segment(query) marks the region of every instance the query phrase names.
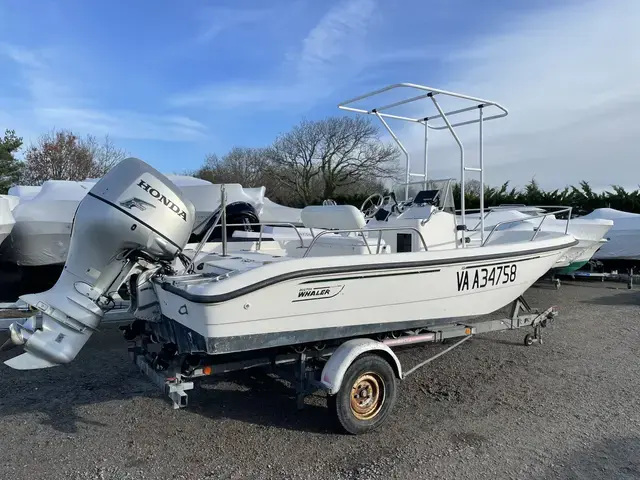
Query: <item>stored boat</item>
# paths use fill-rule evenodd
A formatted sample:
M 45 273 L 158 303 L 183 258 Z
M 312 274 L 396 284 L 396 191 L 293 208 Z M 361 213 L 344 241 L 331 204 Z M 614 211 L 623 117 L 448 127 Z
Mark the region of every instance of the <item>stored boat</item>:
M 613 221 L 613 227 L 608 231 L 607 238 L 607 242 L 594 254 L 594 259 L 602 261 L 622 261 L 627 262 L 631 261 L 636 262 L 640 260 L 640 214 L 631 213 L 609 208 L 600 208 L 582 217 L 586 220 L 593 221 Z
M 81 182 L 57 180 L 50 180 L 43 183 L 33 198 L 29 198 L 37 189 L 29 187 L 23 187 L 17 193 L 25 193 L 13 211 L 13 215 L 16 223 L 9 237 L 2 245 L 2 253 L 3 261 L 26 267 L 57 265 L 63 265 L 67 255 L 72 224 L 75 212 L 79 203 L 94 184 L 90 182 Z
M 611 219 L 578 217 L 567 220 L 557 219 L 556 214 L 571 217 L 572 209 L 568 207 L 558 206 L 544 206 L 504 205 L 496 207 L 491 207 L 484 217 L 485 230 L 490 230 L 497 226 L 498 229 L 513 228 L 527 230 L 533 232 L 537 230 L 544 231 L 566 232 L 574 236 L 579 243 L 568 250 L 566 254 L 559 259 L 553 269 L 554 274 L 569 274 L 583 267 L 607 241 L 605 237 L 608 231 L 615 225 Z M 480 214 L 469 214 L 469 218 L 475 220 L 474 230 L 480 226 Z M 546 216 L 540 216 L 542 212 L 550 213 Z
M 513 229 L 498 230 L 472 245 L 464 228 L 440 200 L 447 192 L 423 190 L 396 216 L 383 222 L 367 222 L 363 213 L 351 205 L 308 206 L 300 213 L 304 226 L 319 232 L 311 238 L 281 241 L 278 249 L 262 251 L 256 241 L 253 248 L 228 254 L 226 234 L 221 234 L 222 253 L 203 253 L 209 235 L 218 227 L 227 230 L 225 193 L 217 216 L 194 251 L 184 253 L 195 222 L 195 208 L 177 185 L 142 161 L 132 158 L 124 160 L 97 182 L 77 209 L 66 267 L 53 289 L 20 298 L 41 312 L 39 319 L 11 325 L 11 343 L 24 347 L 24 353 L 4 362 L 10 367 L 24 370 L 51 367 L 72 361 L 100 323 L 121 285 L 126 282 L 132 312 L 137 320 L 123 332 L 127 339 L 138 343 L 130 350 L 139 367 L 169 391 L 177 406 L 186 406 L 186 390 L 193 387 L 192 379 L 213 372 L 260 365 L 265 356 L 275 364 L 292 361 L 287 355 L 299 354 L 300 382 L 307 380 L 307 366 L 321 375 L 313 383 L 328 391 L 330 404 L 342 426 L 353 434 L 376 428 L 387 416 L 395 398 L 395 378 L 405 375 L 390 346 L 464 336 L 458 344 L 477 332 L 530 325 L 537 329 L 552 316 L 552 310 L 519 317 L 520 296 L 578 241 L 563 232 L 531 232 Z M 458 112 L 444 113 L 435 96 L 456 96 L 474 104 L 465 111 L 480 111 L 480 126 L 484 108 L 501 111 L 483 120 L 506 116 L 506 110 L 497 103 L 413 84 L 397 84 L 380 91 L 401 88 L 420 89 L 420 98 L 428 98 L 439 112 L 420 122 L 442 119 L 447 130 L 458 139 L 448 117 Z M 512 302 L 517 302 L 509 321 L 462 327 L 458 322 L 502 308 Z M 315 367 L 306 364 L 305 350 L 313 348 Z M 383 108 L 373 111 L 383 122 Z
M 8 191 L 9 196 L 14 196 L 18 198 L 20 202 L 24 202 L 33 198 L 39 193 L 42 187 L 40 186 L 28 186 L 19 185 L 11 187 Z
M 15 222 L 12 212 L 18 202 L 18 198 L 10 195 L 0 195 L 0 246 L 11 232 L 14 226 Z

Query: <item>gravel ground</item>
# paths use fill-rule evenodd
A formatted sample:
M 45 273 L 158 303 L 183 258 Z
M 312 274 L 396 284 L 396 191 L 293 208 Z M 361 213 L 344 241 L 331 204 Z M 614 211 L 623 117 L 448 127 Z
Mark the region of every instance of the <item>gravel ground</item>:
M 0 365 L 0 479 L 100 479 L 381 478 L 406 478 L 623 479 L 640 477 L 640 294 L 620 283 L 564 283 L 559 292 L 545 285 L 532 288 L 525 297 L 534 306 L 559 305 L 560 317 L 545 331 L 544 345 L 522 346 L 524 331 L 502 332 L 477 337 L 401 382 L 397 407 L 381 430 L 359 437 L 336 434 L 329 428 L 323 397 L 308 397 L 306 410 L 297 412 L 292 392 L 282 382 L 247 372 L 229 377 L 227 382 L 207 384 L 190 397 L 190 408 L 176 412 L 127 358 L 125 343 L 112 325 L 93 337 L 72 365 L 49 370 L 21 373 Z M 423 346 L 402 352 L 401 359 L 406 367 L 443 347 Z M 13 354 L 1 353 L 0 361 Z

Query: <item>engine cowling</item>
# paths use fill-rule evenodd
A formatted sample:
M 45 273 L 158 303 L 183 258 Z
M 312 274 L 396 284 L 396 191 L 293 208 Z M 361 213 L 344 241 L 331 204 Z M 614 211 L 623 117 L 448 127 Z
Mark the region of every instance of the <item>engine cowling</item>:
M 25 352 L 4 362 L 14 369 L 32 369 L 49 367 L 71 362 L 98 326 L 115 293 L 141 259 L 153 263 L 171 262 L 182 250 L 189 239 L 195 218 L 195 207 L 169 179 L 139 159 L 127 157 L 96 183 L 79 205 L 74 219 L 68 256 L 61 276 L 50 290 L 40 293 L 21 296 L 22 300 L 42 312 L 42 319 L 39 325 L 13 323 L 10 328 L 11 338 L 14 344 L 23 345 Z

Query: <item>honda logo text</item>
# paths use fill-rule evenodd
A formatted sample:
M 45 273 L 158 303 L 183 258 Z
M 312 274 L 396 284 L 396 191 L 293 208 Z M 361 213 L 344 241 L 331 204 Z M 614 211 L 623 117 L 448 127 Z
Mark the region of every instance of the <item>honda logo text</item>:
M 168 208 L 175 213 L 180 217 L 186 222 L 187 221 L 186 214 L 182 209 L 171 200 L 143 180 L 140 180 L 137 185 Z

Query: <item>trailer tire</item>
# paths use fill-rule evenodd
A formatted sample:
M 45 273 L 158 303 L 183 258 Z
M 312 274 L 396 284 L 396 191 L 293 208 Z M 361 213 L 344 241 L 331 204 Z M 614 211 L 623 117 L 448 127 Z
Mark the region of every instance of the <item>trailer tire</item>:
M 346 371 L 340 390 L 334 395 L 329 395 L 327 401 L 328 407 L 341 429 L 347 433 L 356 435 L 369 432 L 377 428 L 384 422 L 394 406 L 396 399 L 396 378 L 394 370 L 387 360 L 374 353 L 366 353 L 355 359 Z

